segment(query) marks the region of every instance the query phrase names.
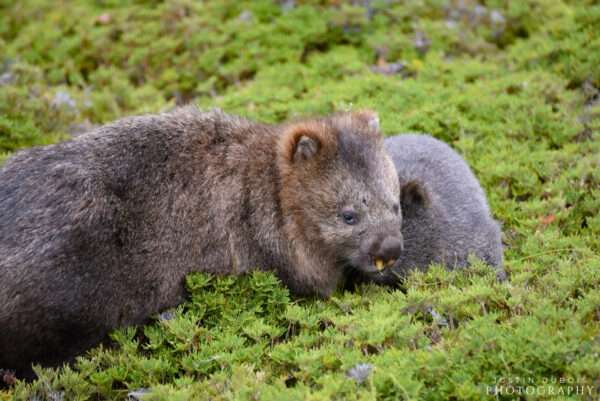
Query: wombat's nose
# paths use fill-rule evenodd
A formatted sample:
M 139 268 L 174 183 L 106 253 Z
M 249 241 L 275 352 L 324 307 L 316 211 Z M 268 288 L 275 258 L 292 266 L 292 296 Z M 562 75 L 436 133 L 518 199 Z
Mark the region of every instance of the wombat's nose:
M 397 260 L 400 256 L 403 249 L 403 242 L 401 237 L 393 236 L 386 236 L 380 244 L 375 244 L 375 246 L 371 253 L 376 261 L 380 260 L 387 264 Z

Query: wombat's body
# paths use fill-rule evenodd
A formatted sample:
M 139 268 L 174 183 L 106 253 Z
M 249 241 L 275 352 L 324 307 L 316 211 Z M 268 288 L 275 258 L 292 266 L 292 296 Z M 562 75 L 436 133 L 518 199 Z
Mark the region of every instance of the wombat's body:
M 32 361 L 51 366 L 62 363 L 102 340 L 112 328 L 139 323 L 163 309 L 177 305 L 184 297 L 183 276 L 194 271 L 237 275 L 257 268 L 272 269 L 295 294 L 328 296 L 340 282 L 345 264 L 362 263 L 355 253 L 367 239 L 382 242 L 388 236 L 399 238 L 400 218 L 391 211 L 398 195 L 398 182 L 393 165 L 383 150 L 383 143 L 371 113 L 344 114 L 278 126 L 262 125 L 216 111 L 204 112 L 188 106 L 165 114 L 126 118 L 61 144 L 21 151 L 0 168 L 0 366 L 28 374 Z M 361 209 L 365 216 L 362 234 L 339 219 L 341 206 L 359 205 L 368 198 L 371 207 Z
M 385 146 L 397 169 L 401 190 L 401 205 L 403 217 L 402 230 L 404 241 L 404 250 L 393 267 L 380 274 L 372 275 L 374 281 L 386 283 L 394 283 L 412 269 L 426 270 L 431 263 L 440 263 L 450 269 L 468 266 L 470 254 L 497 268 L 498 278 L 503 279 L 505 275 L 502 269 L 503 257 L 500 226 L 491 216 L 486 197 L 478 181 L 463 158 L 445 143 L 426 135 L 405 134 L 386 138 Z

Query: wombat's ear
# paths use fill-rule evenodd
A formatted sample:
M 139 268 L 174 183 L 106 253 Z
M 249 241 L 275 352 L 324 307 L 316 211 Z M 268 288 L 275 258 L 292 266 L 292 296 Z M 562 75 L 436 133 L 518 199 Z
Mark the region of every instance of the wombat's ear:
M 309 137 L 311 136 L 302 135 L 297 141 L 293 156 L 293 161 L 296 162 L 310 159 L 316 155 L 320 147 L 320 144 L 317 139 Z
M 370 110 L 360 110 L 362 111 L 357 111 L 353 113 L 353 118 L 357 120 L 366 126 L 370 129 L 377 132 L 380 130 L 380 126 L 378 114 L 374 111 Z
M 292 163 L 296 163 L 312 159 L 319 154 L 331 139 L 326 133 L 326 128 L 316 123 L 299 123 L 299 124 L 289 127 L 284 133 L 280 141 L 279 148 L 282 156 L 288 161 Z
M 416 214 L 419 209 L 424 209 L 429 207 L 430 201 L 429 196 L 425 187 L 423 184 L 417 181 L 410 181 L 403 185 L 400 190 L 401 192 L 400 199 L 402 211 L 404 216 L 410 216 Z

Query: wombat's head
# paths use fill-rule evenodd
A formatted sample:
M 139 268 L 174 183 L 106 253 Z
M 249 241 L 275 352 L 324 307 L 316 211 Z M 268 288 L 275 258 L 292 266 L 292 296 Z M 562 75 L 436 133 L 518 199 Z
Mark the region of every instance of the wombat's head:
M 286 224 L 293 229 L 290 235 L 294 241 L 302 241 L 307 248 L 334 261 L 336 268 L 343 269 L 350 268 L 367 275 L 378 275 L 387 266 L 391 266 L 402 252 L 401 217 L 398 177 L 393 162 L 384 150 L 382 137 L 380 133 L 377 114 L 369 111 L 337 114 L 328 118 L 293 123 L 287 126 L 279 142 L 278 163 L 281 180 L 281 205 Z

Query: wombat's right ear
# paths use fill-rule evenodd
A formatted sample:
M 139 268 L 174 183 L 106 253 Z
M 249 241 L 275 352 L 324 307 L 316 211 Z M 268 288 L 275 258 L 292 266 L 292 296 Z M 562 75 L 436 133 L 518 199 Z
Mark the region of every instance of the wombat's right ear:
M 402 211 L 404 216 L 409 216 L 415 214 L 420 209 L 424 209 L 429 207 L 430 200 L 426 189 L 424 185 L 417 181 L 410 181 L 403 185 L 400 190 L 401 204 Z
M 353 118 L 366 125 L 370 129 L 379 132 L 380 128 L 380 123 L 378 115 L 375 111 L 365 109 L 363 110 L 357 111 L 353 113 Z
M 283 158 L 292 163 L 296 163 L 313 159 L 322 149 L 327 143 L 327 138 L 325 134 L 325 129 L 317 124 L 300 123 L 288 128 L 284 133 L 280 141 L 279 146 L 280 151 Z

